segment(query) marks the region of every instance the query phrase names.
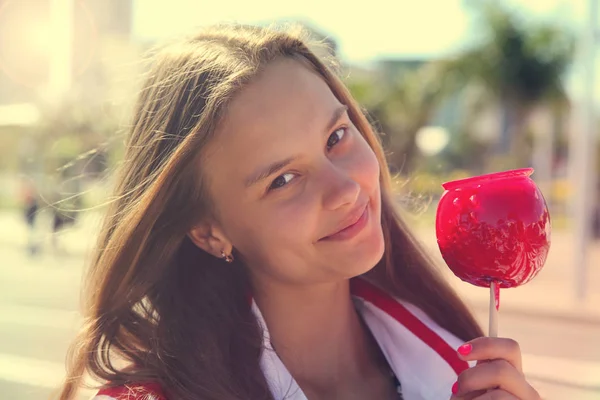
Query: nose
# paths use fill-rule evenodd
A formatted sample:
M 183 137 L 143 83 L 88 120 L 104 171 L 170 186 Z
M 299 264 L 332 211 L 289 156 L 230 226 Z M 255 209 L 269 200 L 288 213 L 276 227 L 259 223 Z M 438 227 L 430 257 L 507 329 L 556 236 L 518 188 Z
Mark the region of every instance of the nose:
M 330 210 L 335 210 L 345 206 L 351 206 L 355 205 L 359 197 L 361 190 L 359 183 L 345 170 L 332 166 L 323 178 L 322 183 L 324 188 L 323 195 L 323 208 Z

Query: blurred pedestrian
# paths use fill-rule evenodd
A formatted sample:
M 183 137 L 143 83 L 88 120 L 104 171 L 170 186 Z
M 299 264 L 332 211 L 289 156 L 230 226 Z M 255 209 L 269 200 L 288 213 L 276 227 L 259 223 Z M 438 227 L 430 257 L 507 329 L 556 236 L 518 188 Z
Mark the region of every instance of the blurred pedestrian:
M 40 201 L 38 190 L 33 182 L 29 180 L 24 180 L 22 184 L 21 193 L 21 200 L 23 208 L 25 222 L 27 227 L 26 251 L 30 255 L 35 255 L 39 250 L 39 244 L 36 237 L 36 223 L 38 216 Z
M 51 237 L 51 242 L 52 248 L 55 254 L 61 255 L 66 253 L 66 249 L 61 242 L 60 237 L 64 229 L 75 222 L 71 212 L 64 210 L 57 206 L 54 207 L 52 207 L 52 214 Z
M 50 191 L 49 198 L 50 201 L 49 206 L 51 213 L 51 246 L 54 253 L 58 255 L 62 255 L 66 254 L 67 249 L 61 238 L 61 237 L 66 229 L 75 223 L 76 213 L 74 196 L 69 193 L 64 193 L 64 186 L 62 182 L 55 182 Z

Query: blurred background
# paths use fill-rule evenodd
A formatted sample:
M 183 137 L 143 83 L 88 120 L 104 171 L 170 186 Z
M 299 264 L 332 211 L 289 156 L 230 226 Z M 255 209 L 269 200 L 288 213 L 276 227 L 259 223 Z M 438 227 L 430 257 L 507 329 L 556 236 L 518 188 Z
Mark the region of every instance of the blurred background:
M 534 281 L 521 288 L 502 291 L 500 334 L 518 339 L 524 353 L 526 373 L 546 399 L 600 400 L 600 208 L 599 204 L 600 58 L 594 56 L 600 44 L 597 0 L 476 1 L 462 0 L 374 0 L 358 5 L 340 1 L 318 2 L 169 0 L 0 0 L 0 400 L 29 400 L 47 398 L 62 380 L 65 350 L 79 324 L 78 303 L 81 277 L 105 202 L 109 200 L 112 172 L 120 160 L 131 104 L 145 68 L 144 53 L 159 41 L 201 25 L 225 21 L 264 24 L 289 21 L 302 23 L 326 44 L 340 61 L 343 79 L 381 132 L 389 154 L 390 167 L 397 176 L 398 199 L 419 236 L 440 261 L 434 230 L 435 211 L 443 181 L 505 169 L 534 167 L 534 179 L 546 196 L 553 221 L 553 241 L 546 267 Z M 460 281 L 441 268 L 486 327 L 488 292 Z

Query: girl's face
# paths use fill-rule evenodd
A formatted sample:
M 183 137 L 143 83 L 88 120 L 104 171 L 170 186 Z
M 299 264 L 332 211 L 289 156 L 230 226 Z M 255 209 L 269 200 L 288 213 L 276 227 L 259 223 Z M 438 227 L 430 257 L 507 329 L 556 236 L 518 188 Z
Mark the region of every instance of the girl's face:
M 209 193 L 216 209 L 216 220 L 204 235 L 212 236 L 200 245 L 215 255 L 229 244 L 242 256 L 254 279 L 262 282 L 299 285 L 337 281 L 359 275 L 371 269 L 382 257 L 384 245 L 381 223 L 381 205 L 378 162 L 374 153 L 348 116 L 346 106 L 340 103 L 321 77 L 297 61 L 282 58 L 270 64 L 259 77 L 234 98 L 220 127 L 203 160 L 202 169 L 208 182 Z

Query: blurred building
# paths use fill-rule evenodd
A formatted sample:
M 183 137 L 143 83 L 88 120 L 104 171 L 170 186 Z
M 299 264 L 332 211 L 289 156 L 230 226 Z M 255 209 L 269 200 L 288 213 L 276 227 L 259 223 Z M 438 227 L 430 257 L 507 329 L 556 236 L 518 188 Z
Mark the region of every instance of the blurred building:
M 70 81 L 75 85 L 81 85 L 95 88 L 106 79 L 103 65 L 108 56 L 106 50 L 112 48 L 107 42 L 129 43 L 132 24 L 132 0 L 0 0 L 0 104 L 37 102 L 52 78 L 51 67 L 57 44 L 52 42 L 53 11 L 65 5 L 71 8 L 71 15 L 59 15 L 59 19 L 65 17 L 64 23 L 71 23 L 70 76 Z
M 48 54 L 43 45 L 43 38 L 35 28 L 48 25 L 49 5 L 48 0 L 18 2 L 7 0 L 0 0 L 0 104 L 31 101 L 34 96 L 35 87 L 48 79 L 48 71 L 46 67 L 48 63 Z

